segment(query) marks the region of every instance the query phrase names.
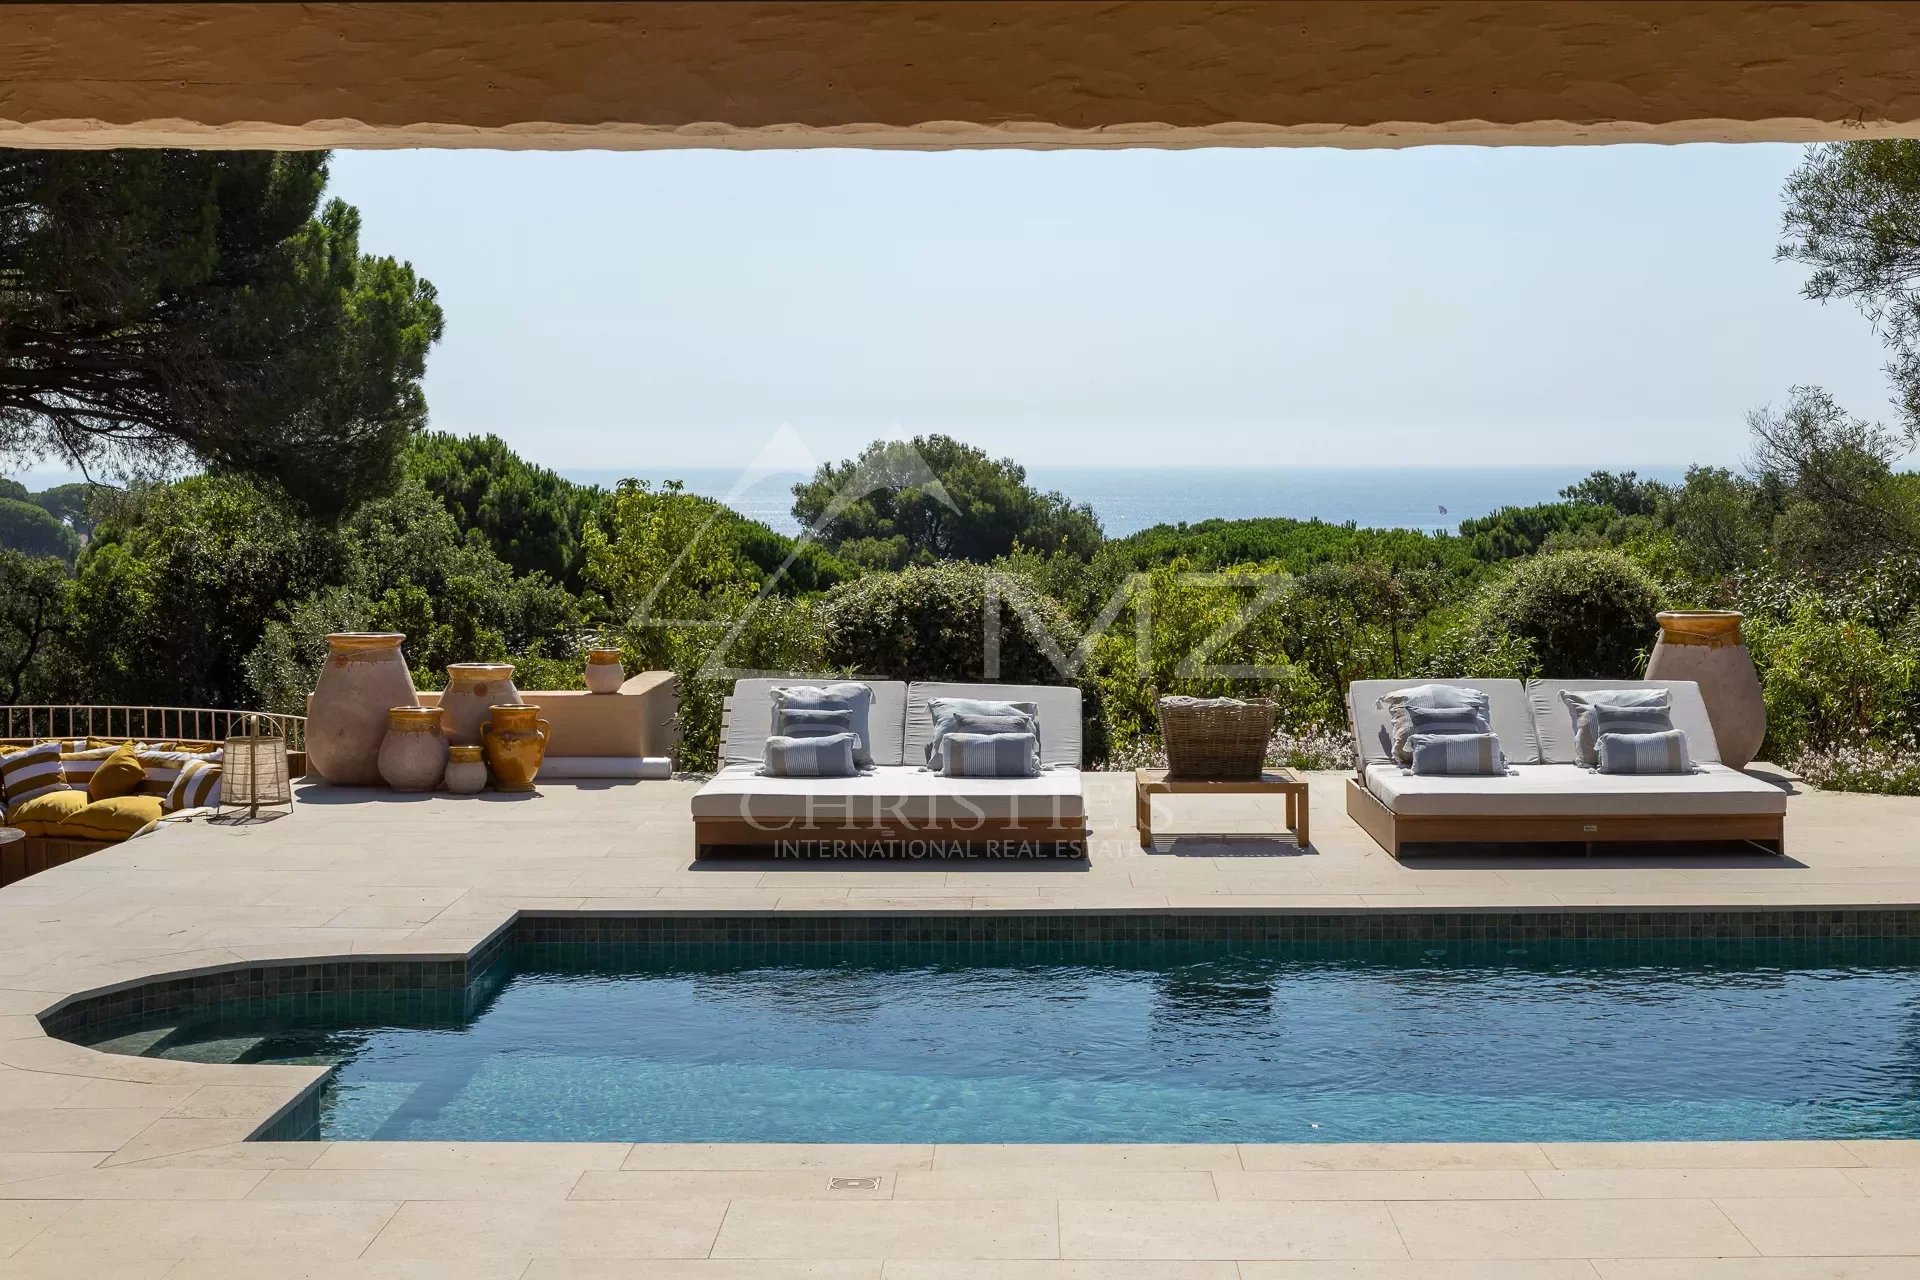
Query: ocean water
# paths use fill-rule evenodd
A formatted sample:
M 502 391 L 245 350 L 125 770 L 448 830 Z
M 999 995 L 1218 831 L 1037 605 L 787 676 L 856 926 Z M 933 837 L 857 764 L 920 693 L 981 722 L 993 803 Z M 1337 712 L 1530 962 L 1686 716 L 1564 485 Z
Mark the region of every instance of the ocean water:
M 1029 467 L 1030 482 L 1092 506 L 1109 537 L 1123 536 L 1160 523 L 1281 516 L 1371 527 L 1454 531 L 1463 520 L 1484 516 L 1502 507 L 1556 501 L 1561 489 L 1582 479 L 1594 468 L 1575 466 L 1295 468 L 1163 468 Z M 690 468 L 677 471 L 638 473 L 636 479 L 681 479 L 690 491 L 722 500 L 743 514 L 788 534 L 799 532 L 791 513 L 792 486 L 804 477 L 790 472 L 750 478 L 733 469 Z M 632 472 L 604 470 L 563 470 L 568 479 L 609 486 Z M 1643 478 L 1679 480 L 1684 468 L 1640 467 Z
M 1176 946 L 1118 943 L 936 948 L 913 945 L 656 948 L 533 948 L 476 1013 L 432 1024 L 276 1025 L 262 1012 L 173 1029 L 149 1054 L 189 1060 L 334 1063 L 315 1136 L 336 1139 L 705 1142 L 1180 1142 L 1709 1140 L 1920 1137 L 1913 1069 L 1920 1052 L 1920 989 L 1912 944 L 1569 943 Z

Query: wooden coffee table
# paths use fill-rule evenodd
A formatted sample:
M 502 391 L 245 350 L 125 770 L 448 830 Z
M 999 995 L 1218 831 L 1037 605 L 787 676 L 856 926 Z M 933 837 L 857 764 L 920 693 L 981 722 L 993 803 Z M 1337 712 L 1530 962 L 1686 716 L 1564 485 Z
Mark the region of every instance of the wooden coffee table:
M 1149 847 L 1152 841 L 1150 803 L 1153 795 L 1208 795 L 1279 794 L 1284 795 L 1286 820 L 1298 848 L 1307 848 L 1309 841 L 1309 801 L 1307 784 L 1285 769 L 1268 769 L 1257 779 L 1229 780 L 1206 780 L 1169 777 L 1166 769 L 1141 769 L 1136 772 L 1136 821 L 1141 847 Z

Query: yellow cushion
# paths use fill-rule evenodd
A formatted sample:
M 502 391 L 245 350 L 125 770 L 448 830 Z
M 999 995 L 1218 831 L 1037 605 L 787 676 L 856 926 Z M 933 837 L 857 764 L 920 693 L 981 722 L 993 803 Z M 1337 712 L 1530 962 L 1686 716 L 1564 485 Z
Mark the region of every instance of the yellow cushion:
M 123 795 L 86 804 L 44 833 L 48 838 L 105 841 L 124 840 L 162 816 L 162 801 L 155 796 Z
M 134 793 L 145 776 L 146 770 L 136 757 L 133 743 L 124 743 L 95 768 L 87 787 L 89 801 L 100 801 Z
M 88 804 L 86 793 L 75 789 L 62 789 L 44 793 L 9 808 L 6 815 L 6 825 L 18 828 L 30 836 L 46 836 L 50 829 L 76 814 Z

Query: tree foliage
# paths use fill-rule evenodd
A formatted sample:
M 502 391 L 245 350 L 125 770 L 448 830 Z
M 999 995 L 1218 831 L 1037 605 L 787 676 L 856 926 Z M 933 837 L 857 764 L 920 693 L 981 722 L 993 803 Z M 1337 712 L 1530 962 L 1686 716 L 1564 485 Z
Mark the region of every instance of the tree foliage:
M 483 538 L 497 556 L 517 573 L 541 572 L 572 589 L 580 588 L 585 558 L 583 532 L 606 495 L 596 487 L 577 484 L 520 458 L 498 436 L 460 436 L 438 432 L 419 435 L 409 443 L 404 456 L 404 471 L 444 504 L 464 530 Z
M 37 695 L 48 695 L 46 677 L 35 678 L 68 625 L 71 588 L 65 566 L 58 559 L 33 557 L 16 550 L 0 548 L 0 690 L 8 703 L 21 703 Z
M 1101 545 L 1101 528 L 1090 507 L 1029 485 L 1024 467 L 943 435 L 927 435 L 907 441 L 876 441 L 854 459 L 821 466 L 810 480 L 795 486 L 794 517 L 841 557 L 861 565 L 886 569 L 945 560 L 987 563 L 1020 547 L 1042 554 L 1064 551 L 1084 559 Z
M 54 457 L 69 465 L 162 466 L 185 463 L 251 475 L 280 488 L 299 508 L 333 514 L 391 486 L 398 450 L 426 418 L 420 383 L 427 351 L 444 324 L 433 287 L 400 262 L 359 252 L 359 214 L 338 199 L 320 207 L 327 171 L 327 153 L 0 150 L 0 456 Z
M 0 495 L 0 548 L 15 550 L 34 557 L 54 557 L 70 565 L 78 551 L 79 540 L 68 527 L 43 507 L 31 502 Z
M 1655 616 L 1666 605 L 1661 588 L 1645 571 L 1618 552 L 1608 550 L 1553 553 L 1518 561 L 1506 577 L 1487 583 L 1475 604 L 1475 630 L 1489 646 L 1509 639 L 1523 642 L 1530 648 L 1536 674 L 1549 678 L 1637 678 L 1644 669 L 1643 653 L 1650 649 L 1657 631 Z

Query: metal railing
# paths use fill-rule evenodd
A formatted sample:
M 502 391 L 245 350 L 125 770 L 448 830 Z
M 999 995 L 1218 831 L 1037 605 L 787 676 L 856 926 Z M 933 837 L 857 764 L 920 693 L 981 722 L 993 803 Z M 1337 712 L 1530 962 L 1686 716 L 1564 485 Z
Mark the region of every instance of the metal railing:
M 290 751 L 304 751 L 305 717 L 245 710 L 154 706 L 24 704 L 0 706 L 0 740 L 72 738 L 133 739 L 145 741 L 217 741 L 248 732 L 249 723 L 257 717 L 261 733 L 285 737 Z

